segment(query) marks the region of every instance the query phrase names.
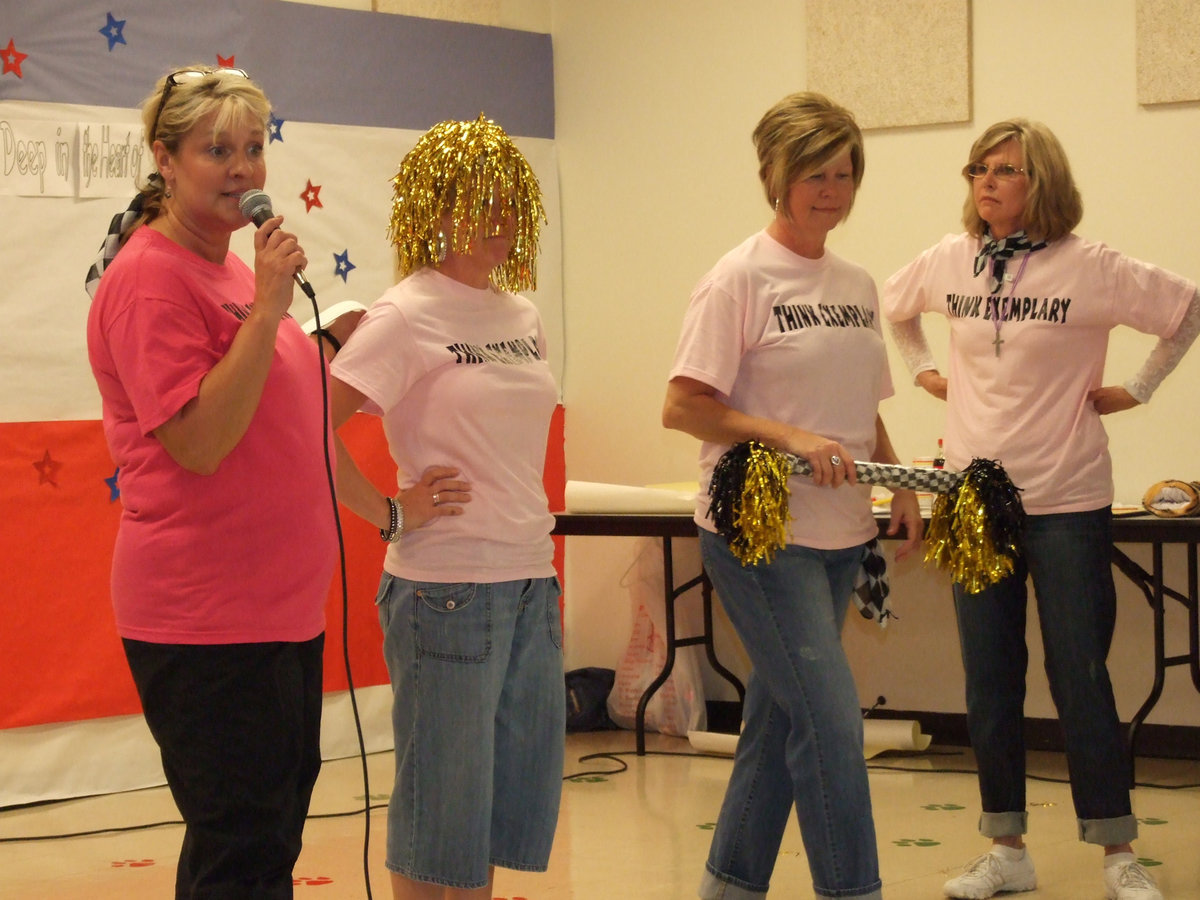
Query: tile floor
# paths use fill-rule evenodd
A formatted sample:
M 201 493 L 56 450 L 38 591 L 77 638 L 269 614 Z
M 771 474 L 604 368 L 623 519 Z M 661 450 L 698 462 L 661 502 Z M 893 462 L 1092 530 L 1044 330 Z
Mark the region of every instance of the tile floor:
M 497 900 L 685 900 L 695 892 L 731 762 L 694 754 L 686 740 L 650 734 L 647 757 L 636 758 L 632 732 L 604 732 L 569 736 L 562 812 L 549 872 L 540 875 L 499 870 L 494 893 Z M 0 811 L 0 898 L 7 900 L 129 900 L 172 897 L 174 866 L 182 831 L 179 825 L 138 826 L 175 821 L 178 815 L 165 788 Z M 943 881 L 987 845 L 976 833 L 977 797 L 969 750 L 935 747 L 924 754 L 888 754 L 870 761 L 885 896 L 890 900 L 939 898 Z M 1141 759 L 1133 804 L 1143 827 L 1135 849 L 1156 876 L 1168 900 L 1200 900 L 1200 762 Z M 297 900 L 359 900 L 367 897 L 363 873 L 362 762 L 352 759 L 326 763 L 316 789 L 303 852 L 295 870 Z M 1030 900 L 1103 900 L 1099 848 L 1078 844 L 1061 755 L 1041 753 L 1031 755 L 1029 782 L 1030 844 L 1041 884 Z M 809 898 L 813 895 L 795 819 L 784 838 L 770 898 Z M 384 808 L 371 814 L 368 856 L 373 898 L 390 900 L 383 862 Z M 375 754 L 367 760 L 373 804 L 384 804 L 390 784 L 391 754 Z M 102 829 L 102 833 L 47 840 L 12 840 L 30 836 L 78 834 Z M 612 753 L 613 757 L 586 759 L 594 753 Z

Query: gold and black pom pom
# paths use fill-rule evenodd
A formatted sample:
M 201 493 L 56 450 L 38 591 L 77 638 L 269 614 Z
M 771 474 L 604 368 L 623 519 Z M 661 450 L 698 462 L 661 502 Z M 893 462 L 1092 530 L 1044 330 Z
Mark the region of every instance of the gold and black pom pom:
M 977 593 L 1011 574 L 1019 557 L 1025 514 L 1018 489 L 996 461 L 977 458 L 962 472 L 962 480 L 956 488 L 935 498 L 927 531 L 925 560 L 944 570 L 970 594 Z
M 788 506 L 789 491 L 788 479 L 792 469 L 791 459 L 786 453 L 768 448 L 755 440 L 734 445 L 716 464 L 710 483 L 710 502 L 709 515 L 719 533 L 726 537 L 735 556 L 745 565 L 754 565 L 762 559 L 769 563 L 774 551 L 786 546 L 789 519 Z

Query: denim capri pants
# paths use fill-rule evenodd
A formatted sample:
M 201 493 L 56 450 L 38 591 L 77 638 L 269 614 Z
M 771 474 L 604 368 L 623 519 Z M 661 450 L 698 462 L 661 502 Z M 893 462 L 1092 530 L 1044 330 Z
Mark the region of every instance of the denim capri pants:
M 491 866 L 543 872 L 547 867 L 557 821 L 561 792 L 565 734 L 565 695 L 559 582 L 553 577 L 493 583 L 437 583 L 406 580 L 384 573 L 376 601 L 384 637 L 384 654 L 392 686 L 396 772 L 388 813 L 386 868 L 412 880 L 463 889 L 486 886 Z

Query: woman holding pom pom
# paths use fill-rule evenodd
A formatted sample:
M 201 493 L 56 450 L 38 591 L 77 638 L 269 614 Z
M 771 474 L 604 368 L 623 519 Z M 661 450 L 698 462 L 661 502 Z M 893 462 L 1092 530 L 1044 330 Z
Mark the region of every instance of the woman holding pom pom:
M 863 174 L 863 138 L 851 114 L 817 93 L 788 95 L 764 115 L 754 132 L 762 182 L 774 216 L 767 226 L 720 259 L 692 294 L 668 385 L 662 423 L 701 439 L 701 483 L 708 483 L 720 458 L 733 445 L 750 440 L 806 459 L 813 476 L 787 476 L 791 521 L 778 523 L 786 532 L 785 546 L 746 563 L 717 531 L 703 496 L 696 514 L 704 565 L 754 666 L 745 694 L 744 726 L 700 889 L 700 898 L 744 900 L 765 897 L 789 813 L 795 806 L 817 897 L 880 898 L 881 887 L 857 690 L 839 637 L 866 545 L 877 535 L 867 485 L 856 483 L 855 459 L 897 463 L 877 408 L 891 390 L 873 281 L 865 271 L 825 250 L 826 235 L 847 217 Z M 917 548 L 923 529 L 915 493 L 901 490 L 894 497 L 890 534 L 907 530 L 897 558 Z

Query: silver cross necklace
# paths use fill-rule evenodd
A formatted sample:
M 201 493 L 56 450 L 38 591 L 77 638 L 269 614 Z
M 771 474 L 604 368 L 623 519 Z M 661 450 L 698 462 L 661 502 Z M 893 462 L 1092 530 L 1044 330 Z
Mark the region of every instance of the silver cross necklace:
M 1023 275 L 1030 253 L 1026 252 L 1022 257 L 1021 264 L 1016 275 L 1011 281 L 1008 297 L 1001 301 L 999 289 L 995 295 L 995 302 L 993 310 L 993 318 L 995 330 L 995 336 L 992 343 L 995 349 L 995 357 L 1000 358 L 1001 346 L 1005 341 L 1001 337 L 1001 331 L 1002 323 L 1011 305 L 1016 288 Z M 993 260 L 993 272 L 997 260 Z

